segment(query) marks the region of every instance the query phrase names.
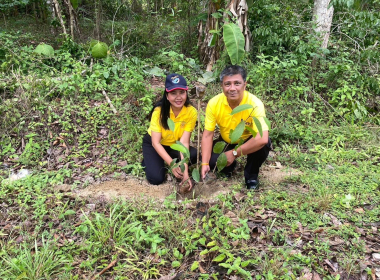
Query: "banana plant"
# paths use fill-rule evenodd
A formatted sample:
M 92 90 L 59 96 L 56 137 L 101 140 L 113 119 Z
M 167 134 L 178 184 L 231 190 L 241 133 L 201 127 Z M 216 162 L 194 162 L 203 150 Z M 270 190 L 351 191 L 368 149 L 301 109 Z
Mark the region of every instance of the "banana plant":
M 228 23 L 223 26 L 223 38 L 227 51 L 228 54 L 233 65 L 237 65 L 241 63 L 244 58 L 245 50 L 245 39 L 243 34 L 238 25 L 234 23 Z

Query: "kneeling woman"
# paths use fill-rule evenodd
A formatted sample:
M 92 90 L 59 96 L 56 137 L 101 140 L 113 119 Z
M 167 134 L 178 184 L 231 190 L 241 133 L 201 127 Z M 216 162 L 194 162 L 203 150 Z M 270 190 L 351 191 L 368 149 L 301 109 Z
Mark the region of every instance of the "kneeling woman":
M 165 90 L 162 99 L 156 103 L 150 115 L 150 126 L 147 133 L 143 139 L 143 165 L 145 169 L 146 176 L 149 183 L 156 185 L 161 184 L 165 178 L 166 170 L 174 158 L 181 159 L 182 155 L 177 151 L 170 148 L 170 146 L 179 140 L 190 152 L 190 164 L 196 163 L 197 155 L 197 151 L 194 147 L 189 147 L 191 133 L 194 130 L 197 118 L 197 111 L 190 103 L 187 91 L 188 90 L 187 83 L 184 77 L 178 74 L 171 74 L 166 77 Z M 181 184 L 185 183 L 189 185 L 189 190 L 193 187 L 189 175 L 187 163 L 185 169 L 183 173 L 179 167 L 174 168 L 172 171 L 175 177 L 182 180 Z M 175 124 L 174 132 L 170 130 L 167 123 L 169 117 Z M 168 165 L 166 168 L 165 163 Z

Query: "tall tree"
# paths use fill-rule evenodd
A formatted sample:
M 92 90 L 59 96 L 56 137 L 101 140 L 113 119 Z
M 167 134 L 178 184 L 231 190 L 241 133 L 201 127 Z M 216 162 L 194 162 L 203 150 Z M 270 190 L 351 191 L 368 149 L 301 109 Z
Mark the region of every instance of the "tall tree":
M 327 48 L 328 44 L 333 16 L 334 11 L 334 7 L 331 5 L 329 8 L 330 2 L 330 0 L 315 0 L 314 3 L 313 15 L 313 19 L 316 23 L 315 32 L 319 34 L 321 42 L 321 47 L 323 48 Z
M 53 0 L 54 5 L 54 9 L 55 13 L 57 16 L 61 25 L 63 33 L 66 34 L 67 34 L 65 25 L 63 19 L 60 7 L 58 0 Z

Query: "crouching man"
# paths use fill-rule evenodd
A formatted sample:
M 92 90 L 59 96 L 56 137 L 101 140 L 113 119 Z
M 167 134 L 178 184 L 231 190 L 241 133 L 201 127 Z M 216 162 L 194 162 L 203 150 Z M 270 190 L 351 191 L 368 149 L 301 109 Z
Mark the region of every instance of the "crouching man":
M 247 189 L 258 190 L 258 176 L 260 167 L 267 157 L 271 148 L 271 142 L 268 133 L 268 127 L 264 120 L 265 114 L 264 104 L 254 95 L 246 91 L 246 72 L 241 66 L 233 65 L 225 68 L 220 75 L 221 86 L 223 91 L 209 101 L 206 109 L 205 128 L 203 133 L 201 150 L 202 152 L 202 162 L 201 177 L 204 179 L 207 173 L 215 167 L 219 154 L 213 153 L 213 147 L 218 141 L 223 141 L 228 144 L 225 152 L 227 159 L 227 166 L 220 171 L 229 177 L 236 166 L 236 158 L 247 155 L 247 162 L 244 171 L 245 181 Z M 237 143 L 232 143 L 229 135 L 231 129 L 234 130 L 241 120 L 245 120 L 247 126 L 258 132 L 258 130 L 252 117 L 256 117 L 261 123 L 263 133 L 261 137 L 259 132 L 255 137 L 246 129 L 241 138 L 245 141 L 241 146 L 236 149 Z M 232 110 L 238 106 L 244 104 L 251 104 L 253 108 L 231 115 Z M 214 131 L 217 124 L 220 130 L 220 138 L 213 141 Z

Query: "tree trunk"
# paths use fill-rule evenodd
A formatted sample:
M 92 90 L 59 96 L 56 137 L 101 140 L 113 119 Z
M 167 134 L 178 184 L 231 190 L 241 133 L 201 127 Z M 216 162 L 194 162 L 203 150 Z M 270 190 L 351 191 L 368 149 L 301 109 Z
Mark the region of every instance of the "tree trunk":
M 74 40 L 74 21 L 75 21 L 74 19 L 73 10 L 70 0 L 64 0 L 64 2 L 68 9 L 69 13 L 69 18 L 70 34 L 73 40 Z
M 316 28 L 314 29 L 317 34 L 319 34 L 322 48 L 327 48 L 329 39 L 332 21 L 333 17 L 334 8 L 332 5 L 329 9 L 328 7 L 330 3 L 330 0 L 315 0 L 314 2 L 313 19 L 316 23 Z
M 100 2 L 99 0 L 95 0 L 95 10 L 96 26 L 96 34 L 97 40 L 101 41 L 100 40 Z
M 32 12 L 36 22 L 38 22 L 38 15 L 36 7 L 36 4 L 33 0 L 32 5 Z
M 198 49 L 200 56 L 201 62 L 207 65 L 206 70 L 211 71 L 213 65 L 218 58 L 220 54 L 219 49 L 219 45 L 221 44 L 219 36 L 215 34 L 210 33 L 211 30 L 217 30 L 221 23 L 223 19 L 213 17 L 212 14 L 217 12 L 220 8 L 219 3 L 215 3 L 211 0 L 210 0 L 208 10 L 208 18 L 204 27 L 201 21 L 198 27 Z M 211 40 L 215 40 L 213 44 L 211 46 Z M 219 37 L 216 39 L 213 37 L 215 36 Z
M 51 0 L 53 1 L 56 14 L 60 21 L 61 26 L 63 30 L 63 33 L 66 34 L 67 34 L 64 22 L 63 20 L 61 11 L 59 5 L 58 0 Z
M 73 40 L 74 40 L 74 28 L 80 35 L 80 31 L 79 29 L 77 17 L 74 9 L 72 5 L 70 0 L 64 0 L 65 5 L 66 5 L 69 12 L 70 22 L 70 33 Z

